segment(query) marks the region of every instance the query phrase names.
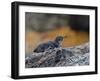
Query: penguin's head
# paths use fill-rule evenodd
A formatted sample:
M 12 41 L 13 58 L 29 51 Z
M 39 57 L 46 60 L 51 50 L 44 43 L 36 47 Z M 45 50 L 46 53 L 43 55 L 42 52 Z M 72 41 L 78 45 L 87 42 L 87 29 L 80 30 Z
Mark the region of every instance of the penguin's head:
M 55 42 L 60 43 L 63 41 L 64 37 L 62 36 L 57 36 L 55 40 Z

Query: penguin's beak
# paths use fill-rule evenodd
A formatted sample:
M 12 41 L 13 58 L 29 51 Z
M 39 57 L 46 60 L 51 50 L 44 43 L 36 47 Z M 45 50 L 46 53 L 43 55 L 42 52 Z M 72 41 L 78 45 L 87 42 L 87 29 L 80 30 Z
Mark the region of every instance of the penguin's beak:
M 64 36 L 64 38 L 68 38 L 68 36 Z

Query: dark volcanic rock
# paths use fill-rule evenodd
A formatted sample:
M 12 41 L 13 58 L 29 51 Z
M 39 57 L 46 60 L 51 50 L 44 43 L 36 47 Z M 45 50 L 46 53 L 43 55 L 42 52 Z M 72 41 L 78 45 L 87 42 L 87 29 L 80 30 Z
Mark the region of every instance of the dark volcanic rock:
M 53 67 L 68 66 L 83 65 L 89 65 L 89 43 L 88 43 L 78 46 L 67 48 L 57 48 L 52 50 L 52 49 L 46 51 L 42 53 L 33 53 L 31 56 L 27 57 L 26 56 L 25 63 L 25 67 L 28 68 L 43 67 Z

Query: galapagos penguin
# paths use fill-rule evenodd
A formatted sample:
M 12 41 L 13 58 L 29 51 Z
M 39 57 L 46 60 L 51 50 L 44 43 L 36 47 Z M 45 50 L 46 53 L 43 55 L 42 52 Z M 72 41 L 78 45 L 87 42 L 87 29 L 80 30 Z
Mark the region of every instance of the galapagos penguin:
M 60 47 L 60 45 L 63 40 L 63 36 L 57 36 L 55 40 L 53 41 L 49 41 L 46 43 L 41 44 L 37 46 L 37 48 L 32 52 L 40 53 L 41 52 L 45 52 L 45 50 L 50 49 L 52 49 Z

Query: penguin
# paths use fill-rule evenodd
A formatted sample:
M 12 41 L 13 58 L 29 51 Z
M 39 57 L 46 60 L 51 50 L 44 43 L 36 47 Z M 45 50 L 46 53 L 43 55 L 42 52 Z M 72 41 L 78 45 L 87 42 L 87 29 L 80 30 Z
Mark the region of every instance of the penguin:
M 49 41 L 46 43 L 45 43 L 38 45 L 36 49 L 32 51 L 38 53 L 45 52 L 45 50 L 50 49 L 59 48 L 61 46 L 61 42 L 62 42 L 64 37 L 62 36 L 57 36 L 54 41 Z

